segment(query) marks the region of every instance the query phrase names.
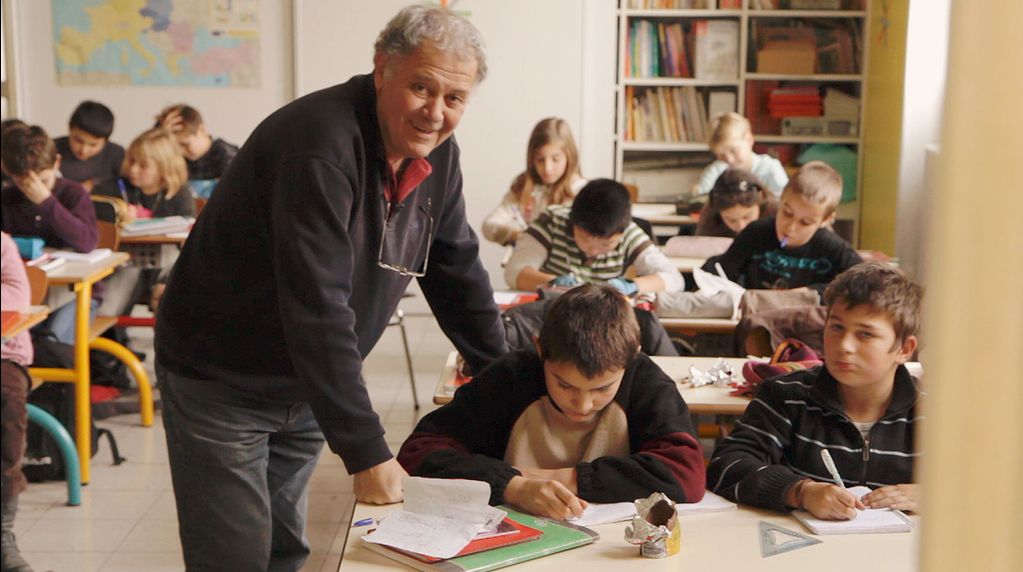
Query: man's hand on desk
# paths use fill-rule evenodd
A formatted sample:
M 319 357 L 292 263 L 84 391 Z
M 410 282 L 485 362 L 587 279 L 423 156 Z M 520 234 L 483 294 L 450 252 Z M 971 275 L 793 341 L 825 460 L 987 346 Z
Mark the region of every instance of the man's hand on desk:
M 354 490 L 357 502 L 362 502 L 372 504 L 387 504 L 400 502 L 403 497 L 402 478 L 408 474 L 395 459 L 391 458 L 387 461 L 354 474 Z

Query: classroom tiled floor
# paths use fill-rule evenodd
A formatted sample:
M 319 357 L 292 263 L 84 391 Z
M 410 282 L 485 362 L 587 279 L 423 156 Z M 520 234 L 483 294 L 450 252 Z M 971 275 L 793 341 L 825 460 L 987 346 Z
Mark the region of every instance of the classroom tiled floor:
M 21 498 L 15 529 L 21 551 L 37 572 L 118 571 L 158 571 L 183 570 L 162 420 L 158 416 L 152 428 L 142 428 L 138 423 L 138 414 L 117 416 L 99 421 L 97 425 L 113 430 L 126 463 L 111 467 L 109 450 L 104 443 L 92 462 L 91 483 L 83 489 L 82 506 L 67 507 L 65 483 L 31 484 Z M 307 532 L 313 550 L 304 571 L 337 571 L 353 503 L 352 484 L 338 457 L 325 448 L 310 484 L 309 514 Z M 388 328 L 365 365 L 365 376 L 375 408 L 385 422 L 388 442 L 395 451 L 417 422 L 398 328 Z M 405 316 L 422 415 L 436 407 L 432 403 L 433 389 L 451 347 L 431 316 Z M 132 347 L 149 354 L 146 364 L 152 376 L 152 330 L 131 329 Z

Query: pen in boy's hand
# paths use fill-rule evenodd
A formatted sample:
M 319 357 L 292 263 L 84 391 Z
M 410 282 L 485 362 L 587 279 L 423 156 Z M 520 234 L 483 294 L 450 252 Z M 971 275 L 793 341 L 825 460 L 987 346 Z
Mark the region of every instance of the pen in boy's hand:
M 835 484 L 841 488 L 845 489 L 845 485 L 829 452 L 827 449 L 821 449 L 821 456 L 825 466 L 832 478 Z

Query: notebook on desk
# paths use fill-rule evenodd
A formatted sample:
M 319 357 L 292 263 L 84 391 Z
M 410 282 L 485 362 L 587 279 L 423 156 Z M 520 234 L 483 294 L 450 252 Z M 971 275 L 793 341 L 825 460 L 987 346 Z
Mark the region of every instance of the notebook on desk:
M 818 535 L 843 534 L 862 534 L 885 533 L 908 532 L 912 530 L 913 524 L 903 512 L 892 509 L 867 509 L 858 512 L 856 518 L 849 520 L 823 520 L 815 517 L 806 511 L 799 510 L 792 513 L 795 518 L 811 532 Z M 847 489 L 858 497 L 871 492 L 867 487 L 859 486 Z
M 523 529 L 533 531 L 530 537 L 497 548 L 483 549 L 483 551 L 430 562 L 424 561 L 420 555 L 414 556 L 388 547 L 363 541 L 363 546 L 386 557 L 421 571 L 484 572 L 509 566 L 592 543 L 599 539 L 599 535 L 590 529 L 565 523 L 557 522 L 517 512 L 506 507 L 500 507 L 508 512 L 508 518 L 520 525 Z M 498 536 L 488 540 L 497 541 L 505 537 Z

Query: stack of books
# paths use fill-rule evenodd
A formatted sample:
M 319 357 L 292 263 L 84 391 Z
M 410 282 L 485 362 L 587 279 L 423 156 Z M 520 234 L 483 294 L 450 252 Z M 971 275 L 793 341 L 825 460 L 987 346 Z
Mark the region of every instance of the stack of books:
M 509 513 L 495 533 L 478 536 L 452 558 L 442 559 L 365 541 L 363 545 L 373 551 L 418 570 L 429 572 L 440 570 L 458 572 L 484 572 L 512 565 L 592 543 L 599 539 L 599 535 L 588 528 L 532 516 L 502 507 Z
M 187 232 L 193 223 L 193 219 L 180 216 L 172 216 L 160 218 L 139 219 L 124 225 L 121 232 L 121 236 L 127 238 L 132 237 L 158 235 L 164 235 L 174 233 Z
M 817 86 L 800 86 L 798 87 L 790 87 L 778 88 L 771 91 L 768 97 L 768 110 L 771 117 L 777 119 L 794 116 L 801 117 L 819 117 L 822 113 L 822 98 Z

